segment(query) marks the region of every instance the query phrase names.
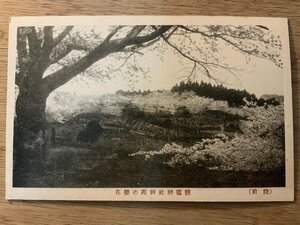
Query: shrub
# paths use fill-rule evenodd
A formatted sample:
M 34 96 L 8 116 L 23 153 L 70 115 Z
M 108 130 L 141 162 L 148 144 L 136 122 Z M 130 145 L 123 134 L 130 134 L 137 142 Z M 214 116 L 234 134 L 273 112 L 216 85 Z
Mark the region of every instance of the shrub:
M 89 122 L 88 123 L 85 129 L 80 131 L 77 137 L 78 142 L 79 141 L 86 142 L 95 142 L 98 138 L 103 132 L 103 128 L 101 127 L 97 121 L 93 120 Z

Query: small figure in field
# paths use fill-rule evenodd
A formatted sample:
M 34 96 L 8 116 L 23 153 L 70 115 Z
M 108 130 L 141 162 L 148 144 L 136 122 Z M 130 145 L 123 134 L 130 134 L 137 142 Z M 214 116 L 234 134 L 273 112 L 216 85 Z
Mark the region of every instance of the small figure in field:
M 103 128 L 99 125 L 98 121 L 93 120 L 89 122 L 88 123 L 85 129 L 82 130 L 78 133 L 77 140 L 83 142 L 95 142 L 103 132 Z

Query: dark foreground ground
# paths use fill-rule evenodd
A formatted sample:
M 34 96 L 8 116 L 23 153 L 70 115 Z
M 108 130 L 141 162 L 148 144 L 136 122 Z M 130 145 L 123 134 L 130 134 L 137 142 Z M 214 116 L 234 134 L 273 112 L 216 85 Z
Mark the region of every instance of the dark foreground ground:
M 180 127 L 181 137 L 174 138 L 174 134 L 179 132 L 174 127 L 174 119 L 167 123 L 161 118 L 162 122 L 154 120 L 149 116 L 146 121 L 134 122 L 122 121 L 121 118 L 110 117 L 92 118 L 89 115 L 88 120 L 95 119 L 100 121 L 106 129 L 99 137 L 97 141 L 92 143 L 76 141 L 76 137 L 87 122 L 83 119 L 63 124 L 50 124 L 49 129 L 50 135 L 46 144 L 42 146 L 27 149 L 23 156 L 23 168 L 15 164 L 14 177 L 14 187 L 68 187 L 72 188 L 85 187 L 280 187 L 285 186 L 285 173 L 283 168 L 275 171 L 261 172 L 247 172 L 210 170 L 195 166 L 189 166 L 172 168 L 164 164 L 167 159 L 164 155 L 145 160 L 145 156 L 130 157 L 130 154 L 140 151 L 156 151 L 160 149 L 167 143 L 174 141 L 182 145 L 191 146 L 194 142 L 194 136 L 190 136 L 191 133 L 198 133 L 194 130 L 189 130 L 193 125 L 187 125 L 188 119 L 181 118 L 181 121 L 177 119 L 176 123 L 185 124 Z M 214 121 L 202 126 L 213 128 L 221 122 L 205 117 L 203 121 Z M 218 130 L 208 130 L 198 136 L 207 137 L 218 132 Z M 56 142 L 51 144 L 51 130 L 54 126 L 56 131 Z M 165 130 L 154 126 L 165 125 L 170 128 Z M 160 138 L 153 136 L 158 131 Z M 114 125 L 122 123 L 122 128 Z M 237 131 L 230 127 L 232 133 Z M 152 125 L 148 125 L 150 120 Z
M 147 138 L 145 138 L 128 135 L 123 142 L 119 140 L 114 142 L 110 142 L 111 138 L 102 138 L 97 144 L 81 147 L 59 146 L 53 147 L 48 150 L 45 160 L 37 159 L 33 156 L 28 159 L 29 170 L 26 174 L 24 169 L 19 172 L 15 171 L 14 182 L 14 186 L 33 187 L 69 187 L 73 188 L 77 187 L 188 187 L 275 187 L 280 187 L 285 186 L 285 179 L 284 170 L 280 170 L 264 172 L 215 171 L 209 170 L 199 167 L 191 166 L 171 168 L 162 163 L 166 160 L 165 156 L 156 157 L 155 160 L 145 160 L 144 156 L 129 157 L 129 154 L 135 152 L 140 148 L 147 149 L 155 147 L 161 148 L 165 142 L 161 141 L 153 142 Z M 135 145 L 131 144 L 135 141 Z

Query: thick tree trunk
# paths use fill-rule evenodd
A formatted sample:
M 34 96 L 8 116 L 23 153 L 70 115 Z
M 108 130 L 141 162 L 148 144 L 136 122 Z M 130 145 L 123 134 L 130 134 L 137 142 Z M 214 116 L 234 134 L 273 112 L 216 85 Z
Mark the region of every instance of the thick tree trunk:
M 33 142 L 37 139 L 39 133 L 46 128 L 46 117 L 45 112 L 47 96 L 40 88 L 28 88 L 25 90 L 21 89 L 16 102 L 16 114 L 17 116 L 15 120 L 14 129 L 14 186 L 27 186 L 26 181 L 26 176 L 30 175 L 32 171 L 33 167 L 39 166 L 37 164 L 42 164 L 40 156 L 41 152 L 35 151 Z M 32 165 L 33 162 L 36 165 Z
M 45 114 L 46 102 L 48 95 L 38 89 L 31 88 L 34 90 L 32 90 L 20 91 L 19 95 L 16 102 L 16 111 L 17 119 L 16 117 L 17 125 L 20 126 L 28 131 L 34 135 L 38 134 L 46 125 L 46 116 Z

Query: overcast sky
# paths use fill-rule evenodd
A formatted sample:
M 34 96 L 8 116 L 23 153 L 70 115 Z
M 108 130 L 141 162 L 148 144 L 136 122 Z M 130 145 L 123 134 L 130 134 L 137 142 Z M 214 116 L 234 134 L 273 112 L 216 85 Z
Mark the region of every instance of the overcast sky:
M 139 55 L 138 64 L 145 68 L 149 68 L 149 72 L 146 79 L 141 76 L 134 79 L 134 82 L 128 82 L 125 69 L 121 75 L 117 73 L 117 77 L 102 82 L 91 79 L 86 79 L 84 75 L 80 75 L 66 84 L 56 90 L 68 92 L 80 95 L 97 95 L 113 93 L 120 89 L 127 90 L 154 90 L 169 89 L 174 85 L 185 79 L 190 73 L 192 69 L 193 63 L 188 60 L 183 60 L 183 63 L 180 63 L 180 56 L 176 55 L 171 48 L 164 53 L 162 62 L 156 52 L 147 52 L 142 56 Z M 255 94 L 259 97 L 264 94 L 276 94 L 283 95 L 283 71 L 270 61 L 252 56 L 249 61 L 246 55 L 225 45 L 220 44 L 219 52 L 224 58 L 220 60 L 235 68 L 235 76 L 223 70 L 216 70 L 214 75 L 218 80 L 222 81 L 224 86 L 239 89 L 245 89 L 249 92 Z M 111 57 L 99 61 L 94 67 L 100 69 L 109 64 L 114 64 L 116 69 L 125 60 L 119 60 Z M 208 78 L 198 68 L 193 79 L 195 80 L 216 83 Z

